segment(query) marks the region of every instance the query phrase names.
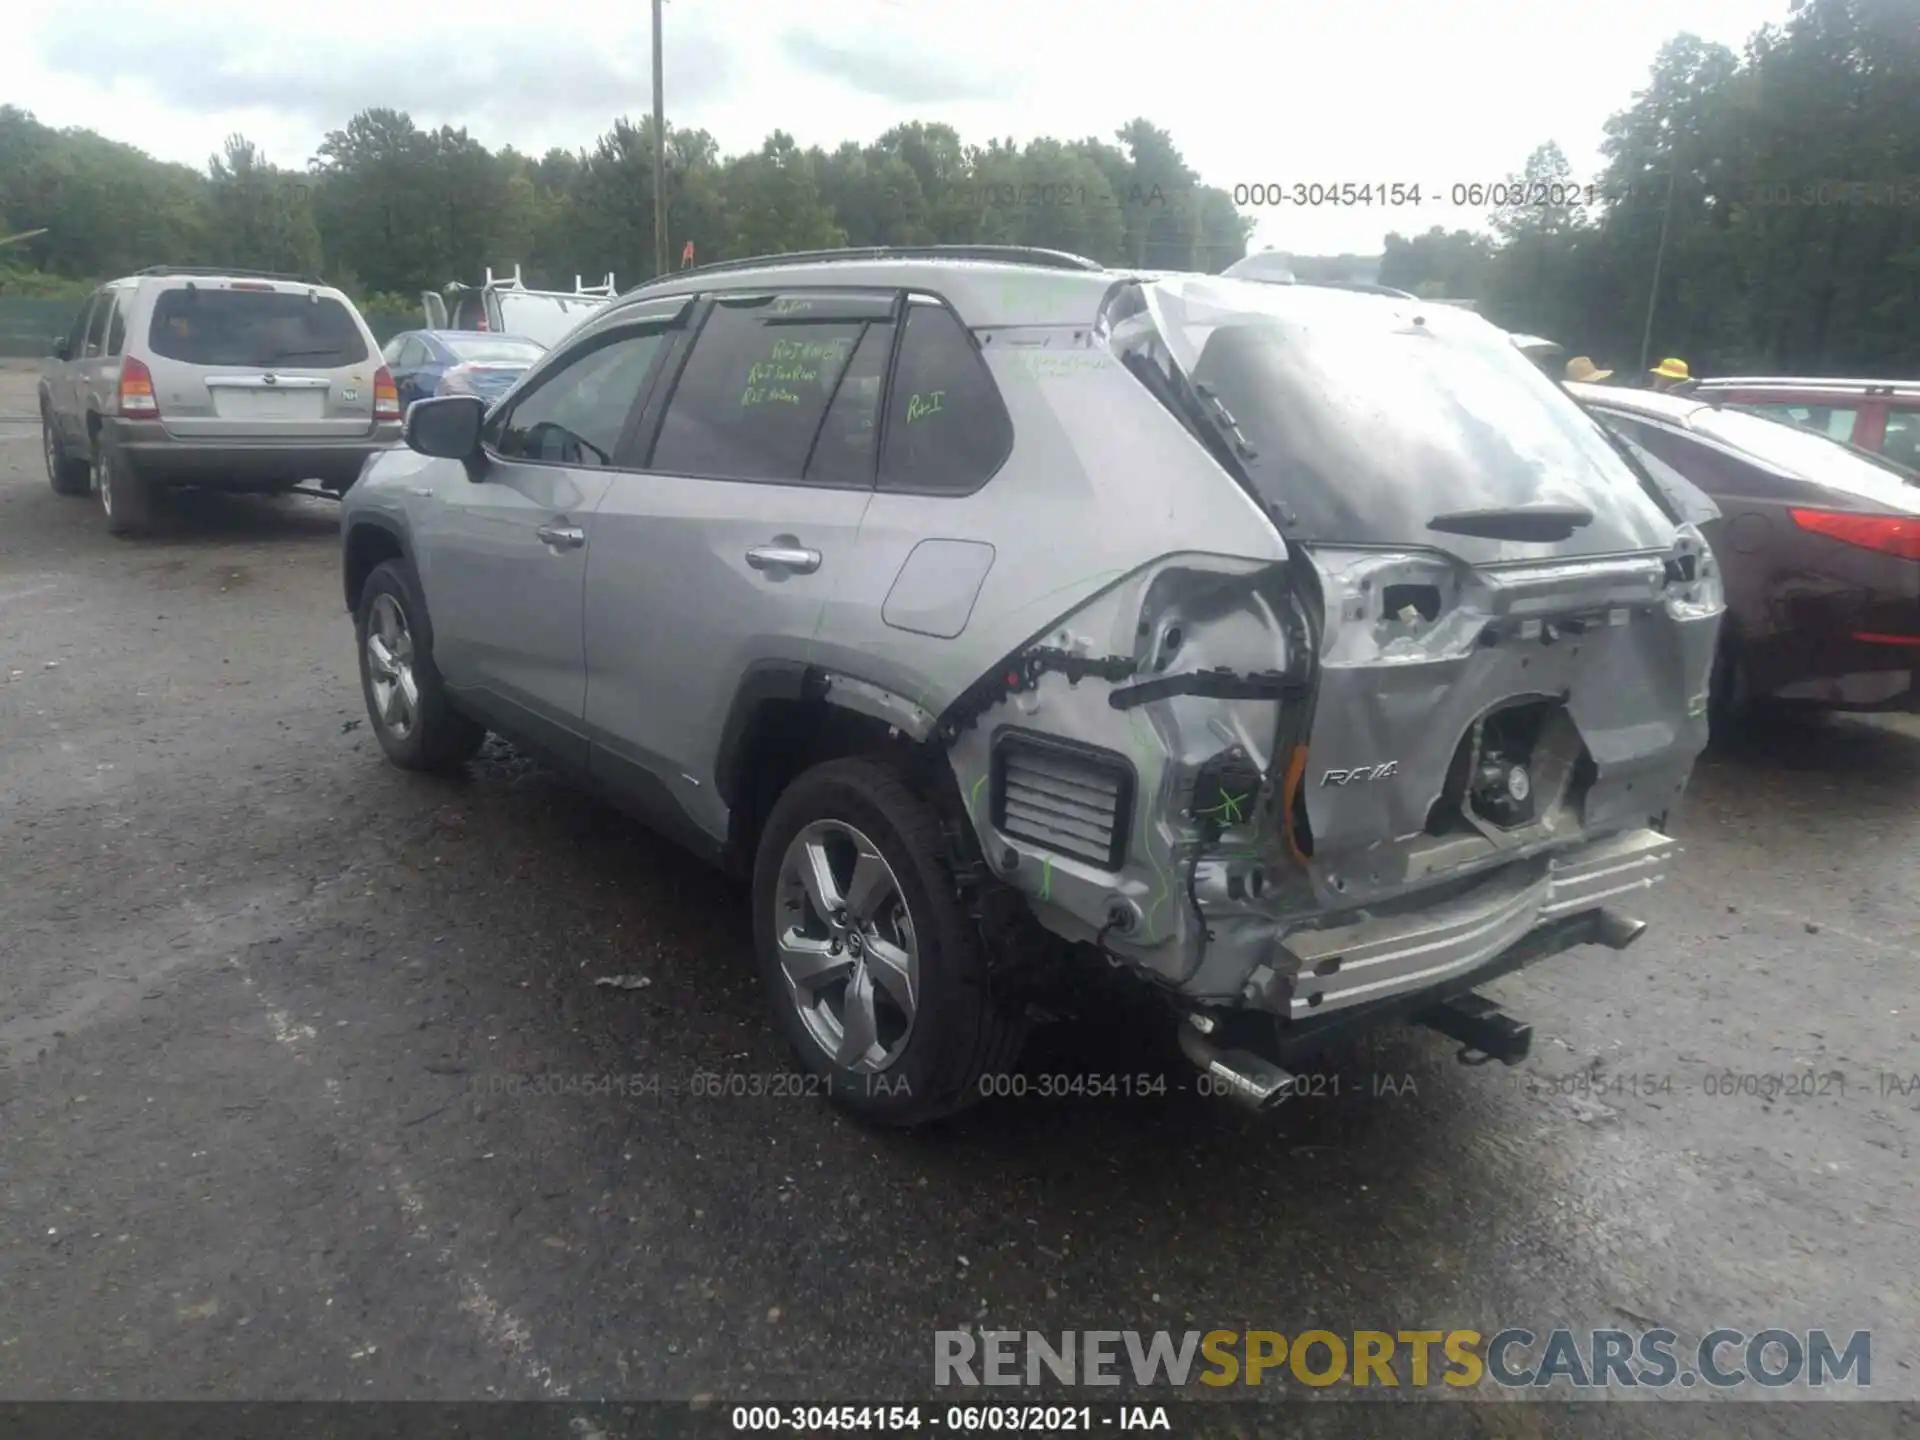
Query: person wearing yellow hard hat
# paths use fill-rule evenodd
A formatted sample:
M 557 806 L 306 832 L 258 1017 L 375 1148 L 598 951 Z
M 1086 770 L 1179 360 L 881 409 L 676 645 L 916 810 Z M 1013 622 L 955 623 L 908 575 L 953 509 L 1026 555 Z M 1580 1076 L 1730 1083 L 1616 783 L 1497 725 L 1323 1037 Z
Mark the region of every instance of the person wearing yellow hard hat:
M 1565 378 L 1568 382 L 1596 384 L 1603 382 L 1613 375 L 1613 370 L 1597 368 L 1590 357 L 1582 355 L 1574 357 L 1567 362 L 1565 369 Z
M 1671 390 L 1691 379 L 1687 363 L 1683 359 L 1669 357 L 1663 360 L 1649 372 L 1653 379 L 1652 386 L 1654 390 L 1663 392 Z

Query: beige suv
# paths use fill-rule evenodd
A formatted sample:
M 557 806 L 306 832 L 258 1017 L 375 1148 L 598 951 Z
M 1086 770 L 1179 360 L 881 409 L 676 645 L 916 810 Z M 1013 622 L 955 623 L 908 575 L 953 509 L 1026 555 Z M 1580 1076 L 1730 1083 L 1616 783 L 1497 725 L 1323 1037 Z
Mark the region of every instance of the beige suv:
M 396 388 L 364 319 L 345 294 L 312 278 L 251 271 L 154 267 L 104 285 L 84 303 L 69 333 L 57 341 L 38 388 L 49 483 L 60 495 L 98 494 L 111 532 L 134 534 L 148 527 L 157 491 L 174 485 L 275 492 L 311 479 L 338 493 L 352 485 L 368 457 L 400 440 L 400 408 Z

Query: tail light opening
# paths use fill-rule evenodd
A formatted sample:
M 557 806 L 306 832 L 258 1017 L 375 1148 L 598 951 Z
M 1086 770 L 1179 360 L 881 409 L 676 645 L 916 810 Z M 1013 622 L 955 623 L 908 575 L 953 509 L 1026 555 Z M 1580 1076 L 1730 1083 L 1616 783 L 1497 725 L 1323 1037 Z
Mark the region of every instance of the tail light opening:
M 395 420 L 400 418 L 401 410 L 397 388 L 390 370 L 384 365 L 377 370 L 374 383 L 373 411 L 375 420 Z
M 1920 517 L 1821 511 L 1797 508 L 1789 510 L 1793 520 L 1800 528 L 1860 547 L 1908 559 L 1920 560 Z
M 123 360 L 120 372 L 118 395 L 118 415 L 127 418 L 157 418 L 160 412 L 150 369 L 139 358 L 128 357 Z

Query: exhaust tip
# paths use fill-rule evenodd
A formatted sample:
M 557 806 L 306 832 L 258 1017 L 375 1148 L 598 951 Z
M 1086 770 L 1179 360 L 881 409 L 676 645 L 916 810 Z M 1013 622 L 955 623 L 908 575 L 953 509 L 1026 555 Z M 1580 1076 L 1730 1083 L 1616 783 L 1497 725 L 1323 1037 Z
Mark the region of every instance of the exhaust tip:
M 1297 1080 L 1293 1074 L 1250 1052 L 1237 1049 L 1223 1050 L 1204 1037 L 1194 1026 L 1183 1024 L 1179 1031 L 1179 1042 L 1183 1051 L 1196 1067 L 1216 1082 L 1214 1091 L 1250 1110 L 1263 1111 L 1281 1102 L 1293 1093 Z
M 1625 914 L 1608 906 L 1600 910 L 1597 925 L 1597 937 L 1600 942 L 1617 951 L 1625 950 L 1642 936 L 1648 928 L 1648 922 Z

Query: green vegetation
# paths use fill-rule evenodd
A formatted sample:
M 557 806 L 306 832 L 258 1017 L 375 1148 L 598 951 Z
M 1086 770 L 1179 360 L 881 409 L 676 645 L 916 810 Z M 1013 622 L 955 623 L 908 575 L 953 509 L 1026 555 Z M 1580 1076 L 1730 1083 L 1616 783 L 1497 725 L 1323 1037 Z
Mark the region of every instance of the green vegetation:
M 1540 146 L 1507 193 L 1486 192 L 1491 229 L 1389 236 L 1383 257 L 1299 257 L 1302 278 L 1368 277 L 1434 297 L 1473 299 L 1488 317 L 1629 371 L 1636 363 L 1663 220 L 1669 227 L 1652 348 L 1709 369 L 1914 371 L 1920 363 L 1920 33 L 1912 0 L 1805 0 L 1784 25 L 1757 32 L 1743 56 L 1683 35 L 1661 49 L 1646 89 L 1607 124 L 1604 174 L 1578 186 L 1558 145 Z M 0 296 L 76 299 L 96 279 L 156 263 L 230 264 L 320 272 L 361 299 L 379 331 L 415 322 L 418 292 L 520 260 L 529 284 L 646 280 L 654 270 L 651 122 L 619 120 L 590 150 L 531 156 L 488 149 L 461 129 L 421 130 L 404 111 L 368 109 L 326 137 L 306 171 L 277 168 L 241 135 L 201 173 L 83 130 L 54 131 L 18 108 L 0 107 L 0 235 L 43 225 L 47 233 L 0 250 Z M 669 264 L 692 242 L 697 261 L 844 244 L 959 242 L 1032 244 L 1158 268 L 1218 270 L 1243 254 L 1251 222 L 1233 207 L 1231 189 L 1203 184 L 1165 131 L 1135 119 L 1112 138 L 967 144 L 947 125 L 903 123 L 871 143 L 805 150 L 779 131 L 754 152 L 725 158 L 707 132 L 667 129 Z
M 1493 214 L 1493 236 L 1435 230 L 1411 239 L 1389 237 L 1379 279 L 1426 295 L 1478 299 L 1482 313 L 1515 329 L 1549 337 L 1620 371 L 1637 367 L 1663 220 L 1671 212 L 1652 338 L 1652 356 L 1684 356 L 1697 372 L 1882 373 L 1903 376 L 1920 372 L 1920 23 L 1913 0 L 1804 0 L 1784 25 L 1757 32 L 1743 56 L 1685 35 L 1662 47 L 1646 88 L 1605 127 L 1606 170 L 1592 182 L 1593 205 L 1511 204 Z M 1565 157 L 1550 143 L 1529 158 L 1523 203 L 1574 187 Z

